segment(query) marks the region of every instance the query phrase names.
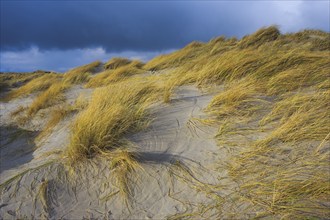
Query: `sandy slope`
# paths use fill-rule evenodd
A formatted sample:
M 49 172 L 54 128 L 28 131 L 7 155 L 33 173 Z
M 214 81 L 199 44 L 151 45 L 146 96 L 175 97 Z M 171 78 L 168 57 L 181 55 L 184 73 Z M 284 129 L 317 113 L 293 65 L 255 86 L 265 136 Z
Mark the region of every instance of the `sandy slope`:
M 49 161 L 56 159 L 56 151 L 63 149 L 68 140 L 69 119 L 61 122 L 47 139 L 40 143 L 31 143 L 29 139 L 32 134 L 20 136 L 10 143 L 1 143 L 2 155 L 1 184 L 19 173 L 19 177 L 2 190 L 0 214 L 3 218 L 35 217 L 60 218 L 80 218 L 84 217 L 134 219 L 160 219 L 193 211 L 212 200 L 202 191 L 207 190 L 203 184 L 211 184 L 216 182 L 219 175 L 226 175 L 215 171 L 214 163 L 221 157 L 225 157 L 226 153 L 220 151 L 213 138 L 215 132 L 214 128 L 200 124 L 196 118 L 204 118 L 202 110 L 209 102 L 213 96 L 212 94 L 203 94 L 196 88 L 192 86 L 183 86 L 178 89 L 170 104 L 159 104 L 152 107 L 151 114 L 154 119 L 147 130 L 126 137 L 140 154 L 140 160 L 143 168 L 130 180 L 132 195 L 128 200 L 124 200 L 119 194 L 111 172 L 107 168 L 108 161 L 99 158 L 94 160 L 84 168 L 85 170 L 75 175 L 75 181 L 71 181 L 70 174 L 60 163 L 54 162 L 48 166 Z M 2 106 L 2 132 L 9 137 L 10 132 L 18 132 L 14 128 L 8 127 L 8 113 L 14 109 L 15 104 L 7 103 Z M 86 97 L 91 91 L 81 87 L 75 87 L 66 94 L 69 102 L 76 99 L 81 92 L 85 92 Z M 47 184 L 47 190 L 43 191 L 41 185 Z M 41 146 L 36 150 L 33 146 L 37 144 Z M 21 104 L 23 100 L 18 100 L 16 104 Z M 28 103 L 30 99 L 26 98 L 24 102 Z

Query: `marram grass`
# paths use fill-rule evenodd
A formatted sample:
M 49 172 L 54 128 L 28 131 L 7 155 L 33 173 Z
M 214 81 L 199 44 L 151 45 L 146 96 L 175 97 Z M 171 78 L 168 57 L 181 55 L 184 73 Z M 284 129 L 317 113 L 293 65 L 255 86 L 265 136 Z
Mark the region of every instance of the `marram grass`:
M 205 110 L 209 116 L 209 121 L 218 126 L 218 132 L 215 137 L 221 147 L 230 148 L 233 154 L 220 169 L 228 171 L 228 176 L 236 187 L 224 189 L 219 179 L 219 184 L 207 189 L 207 195 L 215 201 L 202 206 L 201 213 L 182 213 L 176 217 L 188 218 L 192 216 L 206 217 L 207 210 L 218 210 L 218 217 L 280 218 L 285 219 L 329 219 L 330 173 L 329 161 L 330 113 L 329 104 L 330 74 L 329 33 L 312 30 L 305 30 L 297 33 L 281 34 L 275 25 L 260 30 L 239 40 L 222 37 L 216 38 L 204 43 L 194 42 L 179 50 L 169 54 L 156 57 L 145 64 L 123 58 L 115 58 L 103 65 L 98 61 L 69 71 L 63 75 L 51 74 L 19 78 L 18 82 L 25 82 L 21 87 L 11 90 L 7 96 L 8 100 L 34 93 L 38 94 L 29 108 L 18 109 L 13 115 L 19 115 L 25 110 L 32 118 L 39 110 L 49 108 L 64 100 L 63 92 L 73 84 L 86 83 L 85 87 L 96 88 L 90 101 L 78 100 L 73 110 L 78 113 L 71 126 L 70 142 L 64 156 L 70 163 L 78 163 L 100 155 L 109 159 L 109 166 L 113 172 L 114 182 L 122 196 L 127 198 L 133 196 L 130 179 L 140 167 L 137 153 L 131 149 L 125 137 L 146 127 L 150 121 L 148 109 L 152 103 L 162 101 L 170 105 L 176 86 L 194 84 L 202 89 L 215 85 L 222 85 L 224 89 L 216 94 Z M 45 129 L 46 134 L 71 111 L 67 109 L 59 109 L 54 111 Z M 157 71 L 153 76 L 143 76 L 146 70 Z M 232 190 L 228 197 L 221 196 L 222 190 Z M 201 191 L 204 185 L 195 183 L 194 187 Z M 96 68 L 102 72 L 95 75 L 89 74 L 94 72 Z M 6 86 L 14 82 L 6 80 Z

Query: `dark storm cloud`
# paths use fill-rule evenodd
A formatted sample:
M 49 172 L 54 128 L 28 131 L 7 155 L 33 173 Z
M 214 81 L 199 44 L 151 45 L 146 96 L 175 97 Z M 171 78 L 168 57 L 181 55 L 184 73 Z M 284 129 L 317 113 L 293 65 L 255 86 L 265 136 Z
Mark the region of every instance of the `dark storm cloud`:
M 167 1 L 163 0 L 151 1 L 134 0 L 126 1 L 80 1 L 76 0 L 18 1 L 0 0 L 1 8 L 0 19 L 0 35 L 1 39 L 0 48 L 0 71 L 28 71 L 41 68 L 59 71 L 64 71 L 69 68 L 99 59 L 104 61 L 114 56 L 125 56 L 147 60 L 158 54 L 182 47 L 193 40 L 206 41 L 220 35 L 241 37 L 254 32 L 261 27 L 277 24 L 282 32 L 292 32 L 307 28 L 318 29 L 329 31 L 329 1 L 283 1 L 264 1 L 260 0 L 252 1 L 184 1 Z
M 215 2 L 155 1 L 126 1 L 122 2 L 116 1 L 109 2 L 101 1 L 28 1 L 3 1 L 1 5 L 1 49 L 25 48 L 33 45 L 43 49 L 66 49 L 102 46 L 110 51 L 137 50 L 149 51 L 180 47 L 193 40 L 207 40 L 211 37 L 221 34 L 228 35 L 241 35 L 249 29 L 251 25 L 247 26 L 247 22 L 251 19 L 251 11 L 246 13 L 247 8 L 251 8 L 251 2 Z
M 98 46 L 102 46 L 111 51 L 119 51 L 128 49 L 133 50 L 156 50 L 175 47 L 187 42 L 195 37 L 200 38 L 205 35 L 205 31 L 202 26 L 198 27 L 200 32 L 194 32 L 194 26 L 191 21 L 191 16 L 188 9 L 185 4 L 174 2 L 167 3 L 165 2 L 98 2 L 74 1 L 66 2 L 62 1 L 58 2 L 43 2 L 39 1 L 31 2 L 18 2 L 1 2 L 1 47 L 6 49 L 9 48 L 21 48 L 35 45 L 43 49 L 49 49 L 54 48 L 63 49 L 80 48 Z

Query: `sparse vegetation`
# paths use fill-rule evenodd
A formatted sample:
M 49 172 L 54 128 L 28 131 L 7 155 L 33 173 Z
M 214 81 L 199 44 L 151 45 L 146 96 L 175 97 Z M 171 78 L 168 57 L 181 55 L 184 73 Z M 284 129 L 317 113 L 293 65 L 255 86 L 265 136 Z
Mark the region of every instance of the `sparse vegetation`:
M 14 118 L 26 110 L 28 116 L 34 116 L 40 109 L 49 108 L 63 99 L 63 92 L 73 84 L 86 83 L 85 87 L 96 88 L 89 103 L 82 97 L 78 98 L 73 106 L 55 109 L 40 135 L 46 135 L 71 112 L 80 111 L 72 124 L 69 145 L 64 154 L 70 166 L 101 155 L 109 160 L 109 167 L 113 175 L 114 185 L 118 187 L 120 195 L 127 199 L 133 196 L 130 179 L 141 167 L 137 151 L 132 149 L 125 136 L 147 127 L 150 120 L 147 110 L 151 104 L 159 101 L 171 104 L 172 94 L 176 87 L 187 84 L 194 84 L 201 88 L 221 85 L 223 89 L 215 95 L 205 110 L 209 118 L 200 120 L 218 127 L 218 131 L 215 137 L 219 146 L 229 149 L 230 157 L 225 161 L 219 160 L 218 168 L 220 173 L 226 171 L 233 186 L 224 185 L 221 179 L 214 185 L 202 183 L 191 173 L 189 168 L 177 161 L 171 173 L 180 179 L 177 170 L 181 170 L 182 177 L 190 186 L 214 199 L 210 204 L 202 204 L 201 213 L 180 213 L 174 216 L 180 218 L 196 216 L 206 218 L 210 210 L 216 210 L 216 217 L 244 218 L 325 219 L 329 217 L 330 175 L 329 157 L 330 121 L 330 82 L 329 78 L 330 68 L 330 34 L 321 31 L 305 30 L 298 33 L 281 34 L 275 25 L 260 30 L 239 40 L 222 37 L 213 39 L 206 43 L 194 42 L 181 49 L 170 54 L 157 57 L 145 64 L 123 58 L 113 58 L 105 64 L 102 72 L 92 77 L 89 73 L 102 65 L 98 61 L 69 71 L 63 76 L 55 74 L 33 75 L 3 80 L 9 85 L 15 81 L 26 84 L 8 93 L 7 100 L 36 92 L 40 92 L 29 108 L 20 107 L 11 114 Z M 167 74 L 137 77 L 146 70 L 165 70 Z M 224 197 L 221 190 L 228 192 Z
M 35 78 L 29 81 L 29 82 L 22 86 L 8 93 L 8 94 L 5 98 L 6 102 L 12 99 L 17 98 L 21 96 L 25 96 L 35 92 L 40 92 L 46 90 L 53 84 L 57 82 L 59 82 L 62 77 L 62 76 L 58 74 L 51 73 L 49 74 L 45 74 Z
M 43 73 L 1 73 L 0 76 L 0 93 L 8 91 L 10 89 L 22 86 L 23 85 L 33 79 L 39 76 L 43 75 Z
M 92 157 L 95 153 L 109 149 L 115 149 L 121 146 L 125 145 L 122 139 L 123 136 L 129 132 L 135 131 L 144 126 L 146 122 L 146 114 L 145 110 L 149 103 L 157 97 L 156 90 L 152 83 L 144 83 L 126 81 L 115 84 L 112 84 L 106 87 L 97 89 L 94 92 L 91 100 L 86 110 L 80 113 L 73 125 L 70 143 L 67 154 L 74 161 L 80 159 Z M 125 88 L 125 92 L 123 92 L 123 88 Z
M 131 76 L 145 72 L 145 71 L 141 69 L 142 64 L 140 61 L 134 60 L 136 61 L 131 61 L 127 64 L 118 66 L 114 69 L 106 70 L 100 73 L 96 76 L 92 78 L 88 84 L 85 86 L 90 87 L 98 87 L 108 85 L 111 83 L 120 81 L 126 79 Z
M 64 74 L 64 82 L 70 84 L 76 84 L 85 83 L 89 81 L 90 77 L 90 73 L 93 73 L 97 68 L 101 66 L 102 63 L 100 61 L 96 61 L 89 64 L 77 67 L 70 70 Z
M 126 58 L 116 57 L 113 58 L 108 61 L 108 62 L 104 64 L 104 68 L 107 69 L 117 69 L 119 67 L 124 66 L 131 63 L 132 61 Z
M 52 84 L 46 91 L 37 96 L 29 107 L 27 112 L 28 116 L 32 116 L 36 114 L 40 109 L 46 108 L 55 104 L 62 100 L 64 100 L 64 96 L 62 92 L 69 86 L 65 83 L 59 82 Z

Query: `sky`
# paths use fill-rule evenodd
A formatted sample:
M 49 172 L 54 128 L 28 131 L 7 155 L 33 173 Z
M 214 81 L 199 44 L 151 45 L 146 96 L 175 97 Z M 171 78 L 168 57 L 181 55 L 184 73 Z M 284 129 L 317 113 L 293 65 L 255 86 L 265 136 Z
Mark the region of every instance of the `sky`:
M 282 33 L 299 31 L 305 29 L 318 29 L 329 32 L 330 28 L 330 0 L 319 1 L 315 0 L 304 1 L 294 0 L 288 1 L 282 0 L 278 1 L 270 0 L 240 1 L 236 0 L 232 1 L 216 0 L 211 1 L 199 0 L 192 1 L 184 0 L 123 0 L 119 1 L 107 0 L 85 1 L 75 0 L 0 0 L 1 7 L 0 20 L 0 72 L 20 72 L 33 71 L 38 69 L 64 72 L 71 68 L 97 60 L 106 61 L 115 56 L 121 56 L 146 61 L 159 54 L 172 52 L 173 50 L 181 48 L 192 41 L 206 41 L 221 35 L 240 38 L 257 30 L 262 27 L 273 25 L 278 25 Z

